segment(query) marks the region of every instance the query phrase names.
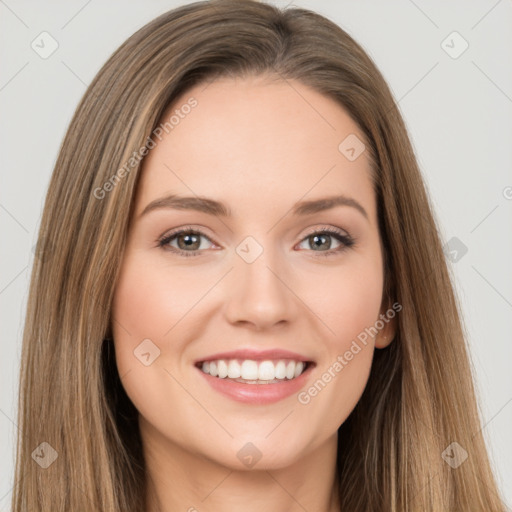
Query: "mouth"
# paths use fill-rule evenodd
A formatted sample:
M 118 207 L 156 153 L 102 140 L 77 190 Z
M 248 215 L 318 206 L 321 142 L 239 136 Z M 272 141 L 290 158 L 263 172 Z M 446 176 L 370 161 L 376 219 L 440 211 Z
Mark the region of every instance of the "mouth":
M 306 386 L 312 375 L 316 362 L 309 357 L 298 353 L 276 348 L 277 349 L 256 350 L 251 347 L 234 351 L 217 353 L 202 358 L 193 363 L 205 383 L 211 389 L 229 399 L 248 405 L 254 406 L 272 404 L 290 397 Z
M 288 359 L 284 358 L 259 360 L 255 359 L 227 358 L 206 360 L 195 363 L 196 367 L 208 376 L 218 379 L 252 385 L 281 384 L 298 378 L 317 364 L 312 361 L 305 361 L 297 359 Z

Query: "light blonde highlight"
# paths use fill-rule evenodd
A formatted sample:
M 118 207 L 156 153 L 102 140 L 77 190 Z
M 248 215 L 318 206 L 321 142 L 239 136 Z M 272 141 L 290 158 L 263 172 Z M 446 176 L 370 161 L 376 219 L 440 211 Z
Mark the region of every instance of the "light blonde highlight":
M 147 140 L 170 105 L 195 84 L 230 76 L 266 75 L 281 80 L 297 80 L 338 101 L 360 126 L 368 145 L 386 261 L 385 296 L 402 304 L 396 339 L 387 348 L 376 351 L 367 387 L 352 414 L 339 429 L 338 474 L 341 510 L 390 512 L 468 510 L 504 511 L 490 465 L 482 433 L 465 333 L 433 212 L 402 117 L 382 75 L 362 48 L 340 27 L 313 12 L 297 8 L 284 10 L 252 0 L 215 0 L 190 4 L 165 13 L 136 32 L 112 55 L 93 80 L 77 108 L 60 149 L 44 206 L 36 259 L 33 265 L 22 346 L 16 472 L 12 503 L 13 512 L 88 510 L 139 512 L 146 506 L 146 474 L 135 409 L 123 390 L 108 338 L 111 334 L 111 303 L 126 240 L 141 163 L 133 167 L 102 200 L 94 196 L 94 191 L 112 177 Z M 441 459 L 441 452 L 456 440 L 471 456 L 454 471 Z M 50 467 L 42 470 L 31 458 L 32 451 L 44 440 L 60 454 Z

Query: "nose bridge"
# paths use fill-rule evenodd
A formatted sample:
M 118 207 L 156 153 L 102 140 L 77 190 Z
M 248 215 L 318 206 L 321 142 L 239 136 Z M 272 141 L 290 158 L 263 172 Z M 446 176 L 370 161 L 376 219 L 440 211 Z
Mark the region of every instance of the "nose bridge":
M 247 236 L 235 249 L 234 269 L 231 276 L 229 300 L 227 311 L 230 321 L 247 321 L 259 326 L 270 325 L 286 320 L 290 321 L 293 311 L 293 295 L 285 284 L 287 280 L 285 271 L 286 263 L 276 248 L 270 247 L 271 236 L 266 237 L 262 242 L 251 236 Z

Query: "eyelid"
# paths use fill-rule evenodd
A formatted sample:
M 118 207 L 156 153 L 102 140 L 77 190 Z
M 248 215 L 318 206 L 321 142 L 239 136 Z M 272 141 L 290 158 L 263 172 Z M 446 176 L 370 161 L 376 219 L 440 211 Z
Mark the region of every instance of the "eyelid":
M 347 250 L 356 246 L 357 239 L 344 229 L 325 224 L 323 227 L 315 227 L 302 237 L 298 245 L 302 244 L 308 238 L 313 235 L 318 234 L 316 235 L 326 234 L 337 240 L 341 245 L 340 247 L 323 251 L 316 251 L 310 250 L 307 252 L 313 253 L 313 257 L 325 257 L 336 256 Z
M 322 225 L 319 227 L 317 225 L 307 230 L 301 241 L 306 237 L 311 236 L 312 234 L 324 232 L 330 232 L 338 234 L 342 234 L 348 238 L 352 238 L 348 231 L 342 228 L 337 227 L 330 225 Z
M 223 247 L 214 241 L 210 235 L 205 232 L 207 228 L 199 227 L 195 227 L 190 225 L 186 225 L 178 228 L 173 229 L 165 233 L 159 237 L 157 241 L 158 245 L 162 247 L 168 243 L 169 239 L 173 239 L 177 236 L 184 233 L 192 233 L 204 238 L 210 241 L 214 246 Z M 191 253 L 194 251 L 184 251 L 183 252 Z M 180 249 L 172 248 L 176 251 L 180 251 Z
M 318 253 L 314 256 L 329 256 L 343 251 L 355 245 L 356 240 L 347 230 L 329 225 L 324 225 L 320 227 L 318 225 L 309 229 L 301 238 L 297 245 L 301 244 L 310 236 L 317 234 L 327 234 L 335 238 L 342 246 L 338 248 L 332 249 L 325 251 L 317 251 L 309 250 L 309 252 Z M 222 246 L 214 241 L 208 234 L 203 231 L 205 228 L 188 225 L 169 231 L 157 239 L 157 246 L 163 249 L 186 257 L 191 256 L 197 256 L 206 251 L 206 249 L 198 249 L 190 251 L 186 251 L 173 247 L 168 247 L 170 241 L 179 235 L 185 233 L 191 233 L 205 238 L 218 247 L 222 248 Z

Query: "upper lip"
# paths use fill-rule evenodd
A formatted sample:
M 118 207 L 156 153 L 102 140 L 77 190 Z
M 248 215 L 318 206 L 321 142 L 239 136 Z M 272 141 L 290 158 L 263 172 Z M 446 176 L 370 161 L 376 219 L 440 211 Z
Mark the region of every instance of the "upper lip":
M 263 360 L 269 360 L 290 359 L 295 361 L 312 362 L 314 361 L 312 359 L 297 353 L 291 351 L 279 349 L 258 350 L 252 349 L 242 349 L 238 350 L 218 353 L 204 357 L 195 361 L 195 364 L 201 363 L 207 361 L 225 359 L 247 359 L 260 361 Z

